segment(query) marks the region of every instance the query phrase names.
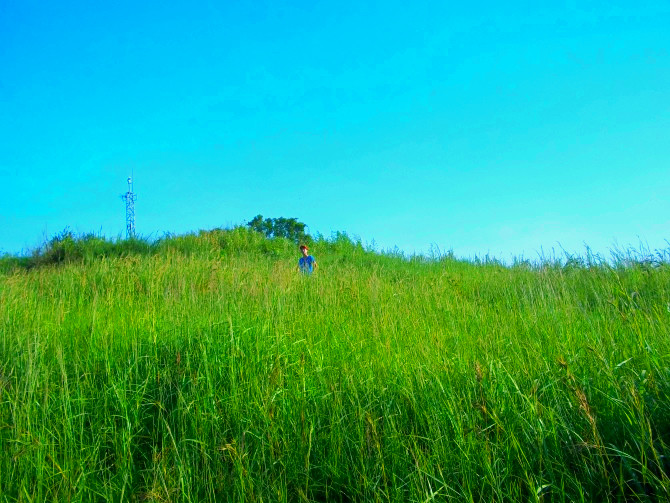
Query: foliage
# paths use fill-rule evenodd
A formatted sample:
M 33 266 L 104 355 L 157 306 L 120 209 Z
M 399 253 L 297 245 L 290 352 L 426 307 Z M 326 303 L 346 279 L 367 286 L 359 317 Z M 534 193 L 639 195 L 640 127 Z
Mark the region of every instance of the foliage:
M 296 253 L 294 243 L 284 238 L 269 239 L 245 227 L 236 227 L 232 229 L 201 230 L 197 233 L 178 235 L 167 234 L 153 241 L 139 237 L 111 240 L 90 233 L 77 236 L 67 228 L 49 240 L 42 246 L 34 250 L 27 256 L 18 256 L 6 254 L 0 257 L 0 273 L 8 273 L 15 270 L 26 270 L 51 266 L 59 266 L 82 262 L 89 263 L 104 258 L 162 255 L 173 253 L 211 255 L 245 253 L 287 257 Z
M 666 501 L 670 487 L 670 324 L 669 303 L 670 268 L 662 253 L 655 262 L 635 260 L 613 264 L 591 261 L 501 264 L 493 260 L 461 261 L 448 254 L 430 259 L 372 252 L 342 232 L 313 243 L 321 268 L 309 278 L 295 272 L 296 244 L 240 227 L 128 242 L 62 233 L 39 252 L 40 266 L 25 268 L 15 256 L 13 269 L 0 277 L 0 501 Z
M 253 231 L 259 232 L 270 238 L 276 237 L 289 239 L 296 244 L 306 242 L 309 238 L 305 231 L 306 225 L 295 218 L 286 218 L 282 217 L 276 218 L 267 218 L 263 219 L 263 216 L 259 214 L 246 224 Z

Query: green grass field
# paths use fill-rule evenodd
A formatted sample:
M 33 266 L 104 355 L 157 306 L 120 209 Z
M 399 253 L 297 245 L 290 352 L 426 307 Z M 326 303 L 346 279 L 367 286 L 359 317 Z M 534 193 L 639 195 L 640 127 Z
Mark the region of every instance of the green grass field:
M 157 243 L 112 243 L 92 238 L 79 247 L 75 240 L 32 260 L 6 256 L 0 263 L 0 502 L 83 501 L 225 501 L 248 502 L 308 501 L 481 502 L 666 501 L 670 499 L 670 266 L 668 260 L 618 260 L 611 264 L 585 259 L 504 266 L 494 261 L 464 261 L 448 256 L 431 260 L 373 253 L 343 236 L 317 240 L 311 249 L 321 267 L 311 278 L 298 274 L 296 246 L 239 228 L 163 239 Z

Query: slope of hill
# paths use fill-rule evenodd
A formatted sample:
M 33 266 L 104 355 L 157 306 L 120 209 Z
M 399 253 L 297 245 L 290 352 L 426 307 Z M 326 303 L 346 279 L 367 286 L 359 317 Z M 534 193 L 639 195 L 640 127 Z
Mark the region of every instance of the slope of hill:
M 239 228 L 166 238 L 154 244 L 63 236 L 31 258 L 4 257 L 0 265 L 0 501 L 660 501 L 670 497 L 670 267 L 666 261 L 621 261 L 615 265 L 582 261 L 505 267 L 495 262 L 474 263 L 447 257 L 431 260 L 373 253 L 342 235 L 314 242 L 312 249 L 321 267 L 310 278 L 297 273 L 295 244 Z

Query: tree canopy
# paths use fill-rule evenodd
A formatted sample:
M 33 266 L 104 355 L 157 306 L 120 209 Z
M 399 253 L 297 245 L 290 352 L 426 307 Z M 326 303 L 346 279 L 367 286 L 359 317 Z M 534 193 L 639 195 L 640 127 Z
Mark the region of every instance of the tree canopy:
M 248 227 L 267 236 L 268 238 L 277 237 L 282 237 L 294 241 L 296 244 L 310 239 L 305 231 L 306 225 L 295 218 L 286 218 L 282 217 L 276 218 L 264 218 L 259 214 L 246 224 Z

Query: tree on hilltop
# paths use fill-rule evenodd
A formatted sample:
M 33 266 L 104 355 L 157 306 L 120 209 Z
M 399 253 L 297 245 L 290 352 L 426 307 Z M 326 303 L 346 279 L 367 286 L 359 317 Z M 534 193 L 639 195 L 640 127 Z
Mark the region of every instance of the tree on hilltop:
M 285 238 L 297 243 L 306 241 L 309 237 L 305 231 L 306 225 L 295 218 L 286 218 L 282 217 L 276 218 L 264 218 L 259 214 L 246 224 L 249 228 L 263 234 L 268 238 L 277 237 Z

